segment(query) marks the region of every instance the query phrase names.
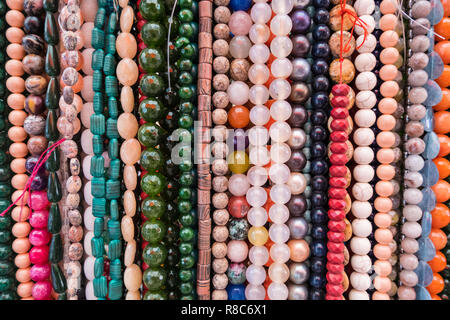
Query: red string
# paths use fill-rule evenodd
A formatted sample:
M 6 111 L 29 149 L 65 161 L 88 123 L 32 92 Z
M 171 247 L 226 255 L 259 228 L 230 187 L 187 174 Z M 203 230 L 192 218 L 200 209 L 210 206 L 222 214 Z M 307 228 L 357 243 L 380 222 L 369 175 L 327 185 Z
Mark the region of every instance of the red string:
M 45 163 L 48 159 L 53 151 L 61 144 L 65 141 L 65 138 L 62 138 L 62 139 L 53 144 L 49 147 L 42 153 L 34 167 L 32 172 L 27 181 L 27 183 L 21 195 L 7 208 L 0 214 L 0 216 L 4 216 L 4 214 L 10 210 L 18 201 L 22 199 L 21 208 L 21 210 L 19 216 L 19 220 L 21 220 L 21 217 L 23 205 L 23 198 L 26 193 L 31 189 L 31 184 L 34 179 L 38 173 L 40 169 Z M 30 198 L 30 207 L 31 205 L 31 196 Z
M 350 50 L 350 45 L 349 45 L 353 35 L 355 27 L 358 26 L 362 28 L 364 32 L 363 40 L 360 45 L 355 49 L 360 49 L 368 37 L 367 24 L 363 20 L 358 17 L 356 13 L 347 8 L 346 7 L 346 0 L 340 0 L 340 14 L 341 18 L 340 49 L 340 53 L 339 60 L 340 66 L 339 83 L 342 83 L 342 71 L 344 59 L 342 55 Z M 343 24 L 344 26 L 344 15 L 346 14 L 350 15 L 352 23 L 352 28 L 350 32 L 350 36 L 347 42 L 344 47 L 343 35 L 344 29 Z

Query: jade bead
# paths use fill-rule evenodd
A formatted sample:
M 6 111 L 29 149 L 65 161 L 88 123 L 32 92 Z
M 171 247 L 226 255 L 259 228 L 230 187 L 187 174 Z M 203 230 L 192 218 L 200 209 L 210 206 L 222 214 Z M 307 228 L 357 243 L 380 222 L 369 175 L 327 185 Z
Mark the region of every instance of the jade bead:
M 184 101 L 186 102 L 182 102 L 179 106 L 179 110 L 181 113 L 190 114 L 193 112 L 194 108 L 194 106 L 192 102 L 190 102 Z
M 141 35 L 144 42 L 148 47 L 159 47 L 166 41 L 167 37 L 167 31 L 165 27 L 160 23 L 158 22 L 148 22 L 142 27 L 141 31 Z
M 189 171 L 193 169 L 193 162 L 192 164 L 191 160 L 182 160 L 182 161 L 179 166 L 181 171 L 184 172 L 185 172 Z M 187 152 L 188 156 L 191 150 L 187 150 L 190 149 L 189 147 L 186 149 L 188 153 Z
M 142 227 L 142 237 L 147 241 L 150 243 L 157 243 L 161 241 L 164 237 L 167 231 L 167 226 L 160 220 L 159 220 L 152 219 L 145 222 Z
M 178 209 L 183 215 L 183 213 L 187 213 L 192 209 L 192 205 L 190 201 L 182 200 L 181 199 L 178 203 Z
M 195 219 L 191 214 L 190 215 L 191 210 L 187 213 L 183 212 L 183 216 L 182 214 L 180 218 L 180 223 L 185 227 L 189 227 L 194 225 Z M 191 206 L 192 208 L 192 205 Z
M 165 6 L 162 0 L 142 0 L 139 5 L 139 10 L 143 18 L 148 21 L 160 21 L 165 15 Z
M 167 256 L 167 251 L 166 247 L 162 244 L 148 244 L 144 249 L 142 255 L 145 263 L 149 265 L 151 267 L 156 267 L 164 263 L 165 260 Z
M 196 45 L 192 43 L 190 43 L 181 48 L 180 54 L 182 58 L 191 59 L 195 59 L 196 55 L 197 55 L 198 49 Z
M 191 70 L 193 66 L 193 62 L 191 60 L 182 58 L 184 59 L 181 59 L 177 60 L 176 64 L 179 70 L 182 71 L 189 71 Z
M 168 295 L 167 294 L 165 291 L 161 290 L 157 291 L 147 291 L 144 296 L 143 299 L 144 300 L 167 300 Z
M 182 282 L 186 282 L 191 281 L 194 277 L 193 271 L 189 270 L 180 270 L 179 273 L 179 277 Z
M 150 172 L 158 171 L 161 170 L 163 165 L 164 165 L 164 156 L 161 151 L 155 148 L 149 148 L 144 150 L 141 154 L 140 163 L 144 169 Z
M 178 193 L 180 198 L 183 200 L 190 200 L 192 195 L 192 190 L 189 188 L 184 187 L 180 189 L 179 189 Z
M 12 223 L 10 216 L 4 215 L 5 216 L 0 216 L 0 230 L 9 229 Z
M 193 240 L 195 236 L 195 232 L 192 228 L 188 227 L 185 227 L 180 230 L 180 236 L 181 240 L 185 242 L 189 242 Z
M 193 21 L 194 17 L 194 16 L 193 12 L 189 9 L 186 9 L 184 8 L 180 10 L 178 14 L 178 19 L 179 17 L 180 22 L 189 22 Z
M 149 147 L 154 147 L 159 144 L 160 144 L 162 137 L 165 133 L 163 129 L 159 126 L 153 123 L 146 123 L 140 127 L 138 131 L 138 139 L 144 146 Z
M 150 122 L 156 122 L 162 119 L 166 111 L 166 107 L 164 105 L 161 100 L 160 100 L 156 98 L 150 97 L 145 99 L 140 103 L 139 108 L 139 112 L 142 117 L 145 121 Z
M 156 48 L 144 48 L 146 49 L 142 50 L 139 56 L 139 63 L 142 68 L 148 73 L 153 73 L 159 71 L 160 71 L 164 68 L 166 64 L 165 57 L 161 50 Z
M 187 38 L 191 40 L 193 40 L 193 39 L 196 34 L 195 30 L 193 26 L 190 22 L 185 22 L 180 25 L 178 29 L 178 33 L 182 36 Z
M 189 186 L 193 185 L 195 177 L 193 176 L 195 175 L 191 173 L 193 172 L 185 172 L 180 175 L 179 182 L 181 186 Z
M 141 187 L 144 192 L 150 196 L 155 196 L 160 193 L 161 193 L 164 187 L 165 187 L 165 183 L 166 181 L 164 176 L 160 173 L 148 173 L 144 175 L 144 176 L 141 180 Z
M 180 260 L 180 268 L 183 269 L 188 269 L 192 268 L 195 264 L 195 258 L 191 255 L 185 255 L 187 256 L 182 256 Z
M 140 82 L 140 87 L 142 91 L 145 96 L 157 96 L 161 95 L 164 91 L 165 87 L 166 87 L 164 79 L 160 76 L 155 74 L 145 74 L 147 75 L 143 76 Z
M 151 290 L 156 290 L 163 286 L 166 280 L 167 276 L 167 271 L 160 267 L 152 267 L 144 271 L 143 275 L 143 279 L 144 283 L 148 289 L 148 290 L 153 291 Z
M 180 0 L 179 2 L 180 8 L 186 9 L 190 9 L 192 6 L 194 1 L 192 0 Z
M 149 219 L 154 219 L 161 218 L 164 214 L 166 209 L 166 205 L 165 200 L 159 197 L 157 198 L 146 197 L 142 202 L 141 205 L 141 209 L 145 217 Z
M 178 77 L 178 80 L 179 84 L 183 85 L 187 85 L 192 84 L 194 79 L 193 79 L 192 75 L 188 72 L 187 71 L 182 71 Z
M 195 96 L 195 92 L 192 87 L 188 86 L 183 86 L 179 88 L 178 92 L 180 99 L 185 100 L 190 100 Z
M 179 250 L 182 255 L 187 255 L 191 253 L 194 249 L 194 245 L 191 243 L 181 243 L 179 246 Z

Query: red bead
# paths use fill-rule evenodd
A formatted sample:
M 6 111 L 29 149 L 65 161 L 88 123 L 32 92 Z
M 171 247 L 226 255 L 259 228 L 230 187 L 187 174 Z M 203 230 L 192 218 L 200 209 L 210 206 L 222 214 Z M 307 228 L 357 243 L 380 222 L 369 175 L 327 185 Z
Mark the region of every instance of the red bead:
M 333 86 L 331 92 L 334 96 L 346 96 L 348 95 L 350 91 L 350 87 L 348 85 L 344 84 L 337 84 Z
M 347 173 L 347 167 L 343 165 L 332 165 L 329 170 L 331 178 L 332 177 L 346 177 Z
M 330 146 L 330 151 L 335 154 L 344 154 L 346 153 L 348 149 L 348 145 L 344 142 L 332 142 Z
M 228 210 L 231 215 L 236 218 L 241 218 L 245 217 L 250 209 L 250 206 L 247 201 L 245 196 L 234 196 L 230 198 L 228 205 Z
M 326 266 L 326 268 L 329 272 L 334 273 L 342 273 L 344 270 L 344 265 L 342 264 L 327 263 Z
M 340 188 L 330 188 L 328 191 L 329 198 L 336 199 L 343 199 L 346 197 L 347 193 L 346 189 Z
M 326 275 L 326 276 L 328 283 L 333 284 L 337 284 L 337 285 L 342 283 L 343 279 L 342 273 L 334 273 L 328 272 Z
M 333 209 L 338 209 L 343 210 L 346 206 L 346 202 L 344 200 L 334 199 L 329 199 L 328 203 L 330 208 Z
M 342 232 L 345 230 L 346 224 L 344 220 L 336 221 L 330 220 L 328 223 L 328 227 L 330 231 L 338 232 Z
M 337 221 L 344 220 L 346 215 L 345 211 L 343 210 L 337 210 L 330 209 L 327 213 L 330 220 Z
M 331 110 L 331 114 L 332 118 L 337 119 L 344 119 L 348 117 L 349 115 L 348 109 L 344 107 L 336 107 Z
M 329 159 L 330 159 L 330 162 L 334 165 L 345 165 L 348 161 L 347 155 L 345 154 L 332 154 Z
M 337 298 L 332 300 L 342 300 L 343 288 L 342 284 L 328 284 L 327 283 L 326 288 L 327 295 L 330 295 Z
M 344 131 L 335 131 L 330 134 L 330 140 L 334 142 L 344 142 L 348 140 L 348 134 Z
M 146 47 L 145 43 L 143 42 L 139 42 L 138 45 L 138 50 L 141 51 L 145 49 Z
M 345 131 L 347 130 L 349 126 L 348 121 L 347 119 L 336 119 L 331 121 L 330 128 L 334 131 Z
M 332 106 L 332 107 L 337 108 L 343 107 L 347 107 L 349 103 L 350 102 L 348 97 L 346 96 L 336 96 L 332 98 L 330 102 Z
M 344 248 L 345 246 L 343 242 L 339 243 L 328 241 L 327 244 L 328 251 L 334 253 L 340 253 L 344 252 Z
M 141 192 L 140 194 L 140 198 L 143 200 L 147 197 L 149 196 L 144 192 Z
M 329 241 L 336 242 L 343 242 L 345 239 L 345 234 L 342 232 L 335 232 L 329 231 L 328 233 L 327 231 L 327 236 L 329 240 Z
M 335 264 L 343 264 L 345 259 L 345 258 L 343 253 L 339 253 L 327 252 L 327 258 L 328 262 Z
M 330 294 L 326 294 L 325 296 L 325 300 L 334 301 L 341 301 L 342 299 L 342 297 L 340 296 L 335 296 Z
M 330 187 L 334 187 L 343 188 L 347 185 L 347 180 L 346 178 L 338 177 L 332 177 L 331 179 L 330 177 L 329 183 Z

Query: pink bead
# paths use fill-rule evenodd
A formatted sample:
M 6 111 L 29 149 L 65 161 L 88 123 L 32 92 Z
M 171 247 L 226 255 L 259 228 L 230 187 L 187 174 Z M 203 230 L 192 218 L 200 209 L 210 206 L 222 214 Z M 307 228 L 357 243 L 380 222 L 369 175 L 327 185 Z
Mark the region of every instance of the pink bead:
M 237 240 L 231 240 L 228 244 L 227 257 L 233 262 L 240 262 L 244 261 L 247 257 L 248 251 L 248 246 L 246 242 L 245 241 Z
M 32 280 L 36 282 L 41 281 L 43 281 L 49 278 L 50 277 L 51 269 L 49 264 L 42 264 L 38 265 L 34 265 L 31 267 L 30 274 Z
M 228 23 L 231 32 L 235 35 L 247 35 L 249 32 L 250 28 L 252 25 L 252 21 L 250 15 L 243 11 L 236 11 L 231 15 L 230 19 L 229 24 Z
M 42 246 L 48 244 L 50 240 L 51 236 L 51 234 L 45 229 L 35 229 L 30 232 L 29 237 L 30 243 L 35 246 Z
M 29 222 L 33 228 L 46 228 L 48 223 L 48 217 L 49 213 L 48 210 L 41 210 L 37 211 L 33 211 L 29 220 Z
M 51 296 L 52 286 L 49 280 L 45 280 L 47 281 L 42 281 L 36 282 L 32 289 L 32 295 L 34 299 L 39 300 L 50 300 Z
M 32 210 L 41 210 L 48 207 L 49 206 L 49 202 L 47 198 L 47 192 L 45 191 L 33 191 L 29 199 L 29 205 Z
M 30 260 L 32 264 L 43 264 L 47 262 L 48 262 L 49 252 L 49 247 L 47 246 L 34 246 L 29 252 Z

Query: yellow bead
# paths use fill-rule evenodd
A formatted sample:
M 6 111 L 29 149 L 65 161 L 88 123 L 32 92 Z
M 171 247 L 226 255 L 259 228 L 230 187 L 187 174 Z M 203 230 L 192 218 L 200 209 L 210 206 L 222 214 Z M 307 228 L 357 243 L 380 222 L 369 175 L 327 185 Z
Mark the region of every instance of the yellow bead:
M 230 171 L 235 174 L 240 174 L 245 173 L 248 169 L 250 164 L 249 163 L 249 158 L 246 152 L 242 151 L 234 151 L 228 156 L 227 160 Z
M 248 238 L 251 244 L 255 245 L 256 246 L 261 246 L 265 244 L 268 240 L 269 235 L 267 230 L 265 227 L 261 226 L 257 227 L 254 226 L 249 229 L 248 234 Z

